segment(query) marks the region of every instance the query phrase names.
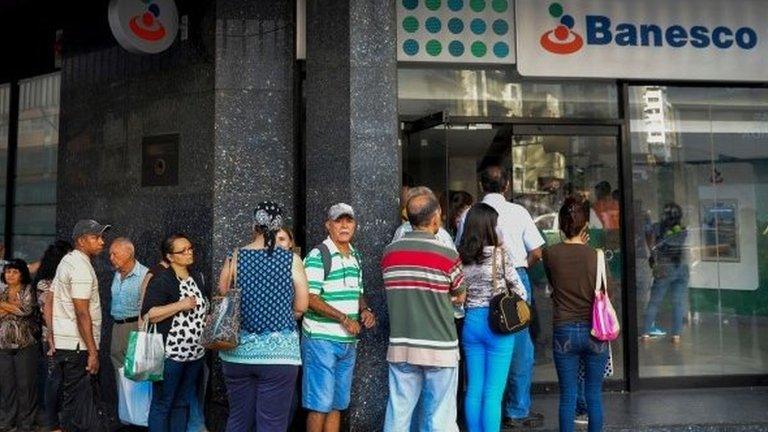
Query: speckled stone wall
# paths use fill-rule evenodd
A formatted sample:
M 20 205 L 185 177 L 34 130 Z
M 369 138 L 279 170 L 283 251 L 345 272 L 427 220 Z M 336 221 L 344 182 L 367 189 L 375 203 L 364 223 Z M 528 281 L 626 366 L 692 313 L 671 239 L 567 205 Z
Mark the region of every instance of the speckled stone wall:
M 379 319 L 379 325 L 373 331 L 364 331 L 359 344 L 351 406 L 345 421 L 351 431 L 374 431 L 382 429 L 387 397 L 387 375 L 386 352 L 388 329 L 386 305 L 378 262 L 399 221 L 397 212 L 400 177 L 400 154 L 397 135 L 397 85 L 395 3 L 391 1 L 314 0 L 307 3 L 307 31 L 306 134 L 306 197 L 308 245 L 316 244 L 324 238 L 323 220 L 326 208 L 334 202 L 346 201 L 355 208 L 359 224 L 355 244 L 363 252 L 366 295 Z
M 293 96 L 295 57 L 294 1 L 280 0 L 255 2 L 248 0 L 219 0 L 216 4 L 216 54 L 214 126 L 213 217 L 214 266 L 217 270 L 229 250 L 249 240 L 252 223 L 252 210 L 259 201 L 273 200 L 284 206 L 290 224 L 293 220 L 295 204 L 294 189 L 295 166 L 294 139 L 294 113 Z
M 250 240 L 253 208 L 259 201 L 272 200 L 284 206 L 288 223 L 292 225 L 295 209 L 294 184 L 296 172 L 294 161 L 294 86 L 295 50 L 294 1 L 287 0 L 254 1 L 250 0 L 217 0 L 216 5 L 216 51 L 214 130 L 214 169 L 212 173 L 213 199 L 212 251 L 214 273 L 218 274 L 227 253 Z M 226 422 L 226 394 L 219 360 L 214 359 L 207 421 L 210 430 L 224 430 Z
M 128 235 L 136 244 L 138 257 L 151 264 L 159 258 L 158 243 L 167 231 L 181 230 L 191 235 L 200 245 L 198 259 L 206 271 L 210 272 L 210 232 L 205 228 L 210 226 L 212 218 L 210 197 L 213 168 L 213 151 L 214 73 L 212 32 L 201 17 L 207 10 L 199 10 L 192 20 L 195 26 L 186 41 L 178 41 L 166 52 L 151 56 L 130 54 L 115 43 L 108 30 L 88 37 L 88 29 L 80 28 L 67 33 L 64 45 L 61 78 L 60 140 L 58 168 L 58 185 L 57 232 L 66 239 L 75 221 L 89 216 L 114 225 L 113 235 Z M 166 133 L 179 134 L 180 166 L 178 187 L 141 187 L 141 137 Z

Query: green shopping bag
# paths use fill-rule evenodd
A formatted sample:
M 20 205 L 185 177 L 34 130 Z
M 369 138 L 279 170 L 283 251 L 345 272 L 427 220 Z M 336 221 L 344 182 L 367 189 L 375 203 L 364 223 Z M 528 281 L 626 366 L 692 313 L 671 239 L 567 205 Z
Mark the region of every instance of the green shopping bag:
M 149 328 L 149 321 L 145 320 L 140 331 L 132 331 L 129 336 L 128 345 L 124 365 L 124 376 L 134 381 L 161 381 L 163 377 L 165 354 L 163 338 L 161 334 L 157 332 L 156 323 Z

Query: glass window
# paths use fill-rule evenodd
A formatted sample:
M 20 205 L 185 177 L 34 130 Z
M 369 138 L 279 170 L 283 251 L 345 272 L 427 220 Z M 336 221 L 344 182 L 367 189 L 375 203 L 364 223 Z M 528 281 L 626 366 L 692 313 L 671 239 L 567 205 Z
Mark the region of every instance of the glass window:
M 404 115 L 422 116 L 445 110 L 454 116 L 484 116 L 518 118 L 588 118 L 611 119 L 618 117 L 617 86 L 612 82 L 571 82 L 559 80 L 555 82 L 522 80 L 512 69 L 488 70 L 475 70 L 398 68 L 399 114 Z
M 10 84 L 4 84 L 0 86 L 0 242 L 4 243 L 5 229 L 5 207 L 6 195 L 5 193 L 7 181 L 7 170 L 8 142 L 10 106 Z M 3 259 L 2 255 L 4 251 L 0 251 L 0 259 Z
M 640 335 L 639 360 L 641 377 L 761 374 L 768 372 L 768 203 L 764 198 L 768 196 L 768 89 L 754 89 L 630 86 L 630 118 L 635 219 L 636 279 Z
M 57 162 L 57 150 L 59 139 L 59 111 L 60 75 L 57 73 L 20 81 L 18 140 L 18 147 L 16 163 L 16 181 L 15 200 L 13 204 L 13 256 L 30 261 L 38 260 L 46 246 L 55 239 Z

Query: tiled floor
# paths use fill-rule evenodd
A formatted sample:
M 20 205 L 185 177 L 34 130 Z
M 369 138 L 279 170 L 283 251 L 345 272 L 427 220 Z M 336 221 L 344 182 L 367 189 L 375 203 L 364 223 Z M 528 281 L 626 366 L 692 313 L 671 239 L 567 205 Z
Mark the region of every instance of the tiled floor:
M 677 430 L 698 431 L 728 431 L 733 430 L 768 431 L 768 387 L 740 388 L 649 391 L 626 393 L 609 393 L 604 395 L 605 430 L 614 431 L 634 430 L 643 431 L 668 431 Z M 534 410 L 545 415 L 545 426 L 535 431 L 550 431 L 557 430 L 558 414 L 558 395 L 540 395 L 534 399 Z
M 701 313 L 684 325 L 680 344 L 673 344 L 668 337 L 654 338 L 647 341 L 637 341 L 639 348 L 640 378 L 696 376 L 752 375 L 768 373 L 768 317 L 707 314 Z M 535 374 L 535 382 L 556 383 L 557 378 L 551 351 L 551 329 L 546 328 L 540 337 L 537 346 Z M 621 361 L 621 355 L 623 351 L 623 340 L 612 341 L 615 374 L 613 380 L 620 379 L 624 374 L 624 366 Z M 661 315 L 660 322 L 665 323 L 669 321 L 667 315 Z

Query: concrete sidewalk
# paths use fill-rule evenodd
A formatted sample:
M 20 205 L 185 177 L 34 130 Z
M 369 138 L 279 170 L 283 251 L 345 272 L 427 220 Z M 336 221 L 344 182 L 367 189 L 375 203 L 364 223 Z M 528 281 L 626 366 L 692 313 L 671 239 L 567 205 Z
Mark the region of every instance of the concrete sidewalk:
M 768 431 L 768 387 L 756 387 L 752 388 L 727 388 L 651 391 L 627 393 L 605 393 L 604 398 L 604 431 L 654 431 L 675 432 L 679 431 L 692 432 L 704 431 L 708 432 L 723 431 Z M 543 428 L 530 430 L 543 432 L 558 431 L 558 395 L 535 395 L 533 410 L 545 414 L 545 423 Z

